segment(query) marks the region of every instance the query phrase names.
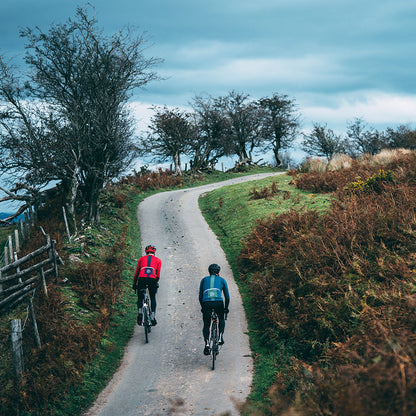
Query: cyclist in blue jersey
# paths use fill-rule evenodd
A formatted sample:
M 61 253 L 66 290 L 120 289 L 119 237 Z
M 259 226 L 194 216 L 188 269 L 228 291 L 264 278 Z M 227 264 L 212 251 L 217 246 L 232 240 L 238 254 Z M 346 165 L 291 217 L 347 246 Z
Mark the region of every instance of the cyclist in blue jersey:
M 224 344 L 224 340 L 223 335 L 225 327 L 225 321 L 224 314 L 229 312 L 229 306 L 230 298 L 227 283 L 224 278 L 219 276 L 220 266 L 216 264 L 211 264 L 208 269 L 210 275 L 203 278 L 200 283 L 199 294 L 199 301 L 202 307 L 203 321 L 204 325 L 203 328 L 204 344 L 205 342 L 204 352 L 205 356 L 210 354 L 209 345 L 209 335 L 211 315 L 212 308 L 216 311 L 219 319 L 219 330 L 220 334 L 219 341 L 220 345 Z M 223 301 L 222 293 L 225 296 Z

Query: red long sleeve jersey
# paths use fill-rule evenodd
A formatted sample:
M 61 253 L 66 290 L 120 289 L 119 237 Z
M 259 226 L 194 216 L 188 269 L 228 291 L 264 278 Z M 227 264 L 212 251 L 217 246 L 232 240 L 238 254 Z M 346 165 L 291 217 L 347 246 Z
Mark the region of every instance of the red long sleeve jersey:
M 148 277 L 157 279 L 158 282 L 160 278 L 161 262 L 159 258 L 153 255 L 145 255 L 139 259 L 136 269 L 133 283 L 135 284 L 138 278 L 143 277 Z

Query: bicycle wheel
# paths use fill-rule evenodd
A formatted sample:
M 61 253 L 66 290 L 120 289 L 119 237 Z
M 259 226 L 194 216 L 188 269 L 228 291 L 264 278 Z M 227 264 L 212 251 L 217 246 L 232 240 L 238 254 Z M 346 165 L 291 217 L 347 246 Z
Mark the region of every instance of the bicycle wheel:
M 218 342 L 217 329 L 215 324 L 214 323 L 212 330 L 212 345 L 211 349 L 212 359 L 212 370 L 216 369 L 215 368 L 215 363 L 216 357 L 218 353 Z
M 149 342 L 148 337 L 148 335 L 150 331 L 150 323 L 148 309 L 149 308 L 145 307 L 143 309 L 143 322 L 145 334 L 145 340 L 147 344 Z

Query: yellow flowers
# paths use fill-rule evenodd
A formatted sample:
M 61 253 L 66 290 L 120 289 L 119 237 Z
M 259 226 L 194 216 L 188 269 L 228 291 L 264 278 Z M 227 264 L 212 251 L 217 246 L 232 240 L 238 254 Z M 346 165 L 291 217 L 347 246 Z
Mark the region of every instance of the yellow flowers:
M 381 191 L 381 183 L 395 183 L 394 177 L 392 171 L 381 169 L 378 173 L 372 176 L 365 181 L 359 179 L 351 183 L 344 187 L 344 190 L 349 193 L 355 193 L 373 191 L 377 191 L 375 192 Z

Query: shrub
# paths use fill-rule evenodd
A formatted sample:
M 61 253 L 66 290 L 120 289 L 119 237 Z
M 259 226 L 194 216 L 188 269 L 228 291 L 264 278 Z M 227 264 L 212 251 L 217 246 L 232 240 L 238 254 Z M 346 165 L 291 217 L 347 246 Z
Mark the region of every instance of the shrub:
M 299 170 L 301 172 L 325 172 L 327 167 L 327 162 L 324 160 L 320 158 L 311 158 L 307 157 L 305 161 L 300 165 Z
M 345 169 L 351 168 L 353 164 L 353 159 L 349 156 L 344 154 L 336 153 L 331 159 L 328 163 L 327 168 L 328 171 L 332 171 L 336 170 Z
M 142 192 L 149 190 L 156 189 L 167 188 L 182 185 L 182 178 L 179 176 L 175 176 L 171 171 L 167 170 L 163 170 L 159 168 L 158 171 L 154 171 L 150 172 L 146 170 L 129 175 L 120 179 L 120 184 L 126 184 L 135 186 Z
M 344 189 L 347 193 L 368 192 L 380 192 L 384 189 L 383 185 L 387 183 L 394 183 L 394 179 L 392 171 L 386 171 L 382 169 L 378 173 L 370 177 L 365 181 L 359 180 L 351 183 L 344 187 Z
M 263 340 L 273 346 L 285 339 L 293 348 L 294 356 L 292 365 L 279 373 L 269 395 L 271 414 L 286 414 L 388 415 L 395 414 L 412 415 L 416 406 L 416 339 L 414 332 L 416 325 L 416 284 L 415 279 L 416 253 L 416 158 L 413 153 L 390 163 L 389 170 L 382 170 L 378 167 L 366 168 L 378 170 L 355 184 L 366 192 L 339 193 L 326 214 L 289 212 L 283 215 L 261 220 L 246 241 L 240 259 L 253 299 L 253 307 L 265 336 Z M 334 183 L 342 183 L 340 172 L 334 171 L 325 174 L 335 176 Z M 345 176 L 353 175 L 346 169 Z
M 249 200 L 266 199 L 268 199 L 274 196 L 280 192 L 277 185 L 275 181 L 273 181 L 270 187 L 270 188 L 266 186 L 260 190 L 257 190 L 256 186 L 254 186 L 252 190 L 249 191 L 249 196 L 250 196 Z

